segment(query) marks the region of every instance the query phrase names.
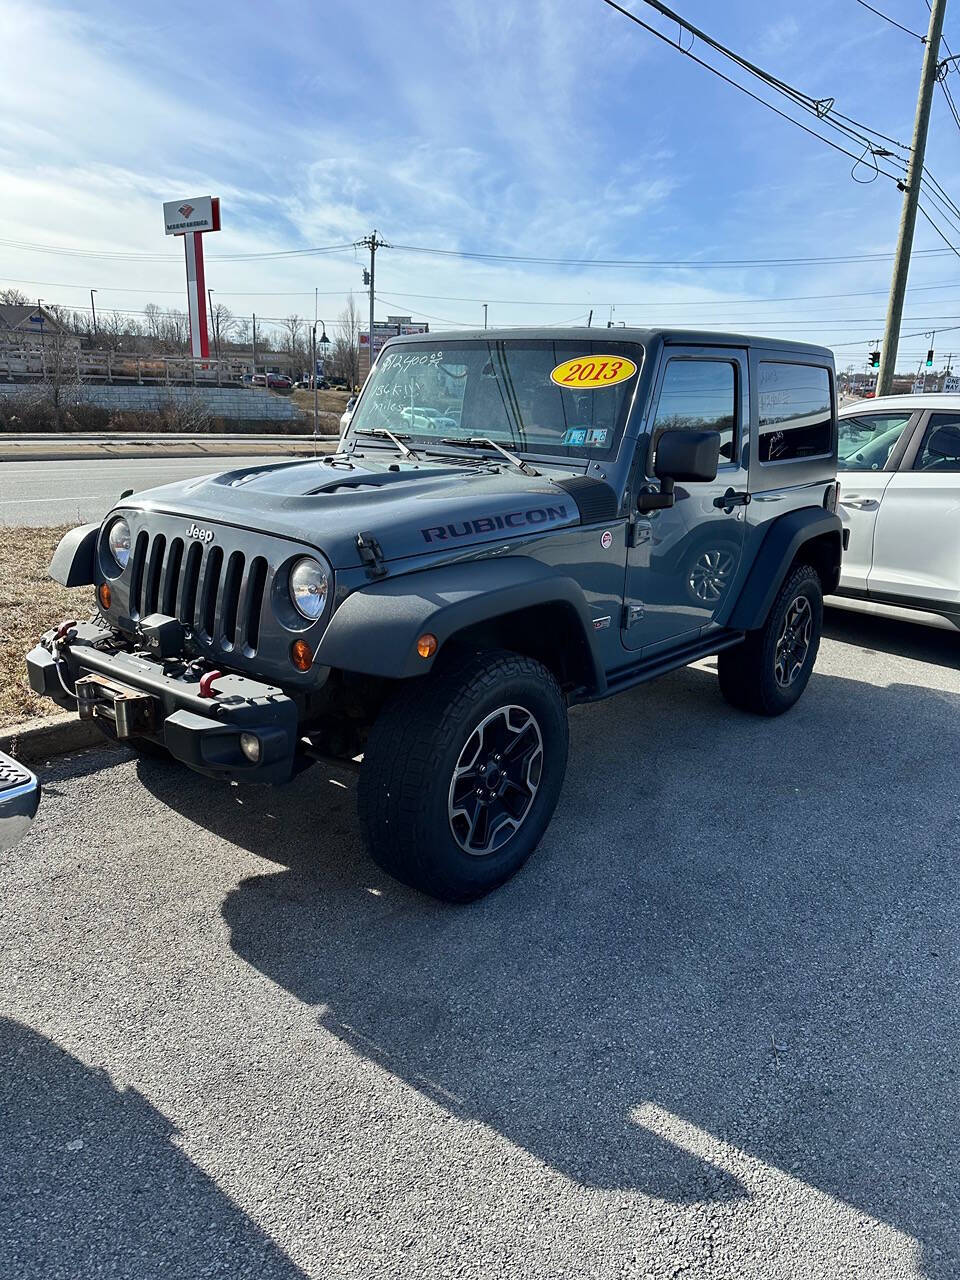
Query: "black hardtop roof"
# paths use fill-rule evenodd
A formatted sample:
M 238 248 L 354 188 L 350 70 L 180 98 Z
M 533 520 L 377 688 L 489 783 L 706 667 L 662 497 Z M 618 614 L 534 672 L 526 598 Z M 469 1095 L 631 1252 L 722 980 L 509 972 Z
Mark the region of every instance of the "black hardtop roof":
M 647 345 L 660 340 L 677 345 L 718 346 L 744 346 L 805 355 L 820 361 L 834 361 L 833 352 L 827 347 L 786 339 L 688 328 L 574 327 L 538 327 L 439 331 L 422 334 L 396 336 L 389 340 L 390 344 L 434 344 L 439 340 L 446 341 L 520 339 L 546 339 L 551 340 L 628 342 Z

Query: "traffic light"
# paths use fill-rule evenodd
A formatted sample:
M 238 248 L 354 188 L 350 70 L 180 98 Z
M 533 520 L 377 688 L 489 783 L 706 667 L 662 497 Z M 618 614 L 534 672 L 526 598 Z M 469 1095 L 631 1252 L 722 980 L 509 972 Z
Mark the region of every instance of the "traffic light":
M 364 268 L 362 275 L 364 285 L 369 286 L 370 282 L 370 271 Z
M 880 365 L 880 350 L 875 350 L 870 352 L 870 367 L 873 369 L 878 369 Z
M 928 350 L 925 364 L 928 369 L 933 368 L 934 358 L 934 350 L 932 347 Z

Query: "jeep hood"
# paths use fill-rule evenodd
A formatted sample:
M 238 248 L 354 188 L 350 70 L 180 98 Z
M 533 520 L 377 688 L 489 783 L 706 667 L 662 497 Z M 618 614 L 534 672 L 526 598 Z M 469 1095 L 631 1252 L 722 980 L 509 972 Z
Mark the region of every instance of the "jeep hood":
M 308 542 L 323 551 L 336 569 L 355 568 L 361 563 L 356 543 L 358 532 L 376 537 L 386 561 L 522 536 L 582 522 L 575 491 L 582 498 L 582 488 L 605 490 L 605 507 L 616 506 L 613 490 L 601 481 L 573 475 L 568 465 L 552 468 L 553 475 L 528 476 L 511 467 L 494 463 L 475 465 L 435 458 L 402 462 L 385 450 L 382 456 L 337 456 L 249 467 L 158 487 L 131 497 L 121 505 L 183 516 L 184 521 L 239 527 Z M 614 509 L 593 518 L 609 518 Z

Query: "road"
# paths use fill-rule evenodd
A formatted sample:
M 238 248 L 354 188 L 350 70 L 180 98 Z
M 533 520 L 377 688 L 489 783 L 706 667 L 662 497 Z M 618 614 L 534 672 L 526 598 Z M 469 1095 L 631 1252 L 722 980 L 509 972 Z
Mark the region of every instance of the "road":
M 236 790 L 118 748 L 97 750 L 46 767 L 42 814 L 26 842 L 0 859 L 0 1267 L 6 1280 L 227 1276 L 264 1278 L 623 1277 L 954 1279 L 960 1272 L 960 858 L 960 676 L 956 635 L 835 611 L 811 687 L 789 716 L 764 722 L 725 707 L 708 661 L 572 715 L 571 765 L 557 815 L 535 858 L 512 884 L 471 908 L 446 908 L 390 881 L 367 860 L 358 838 L 351 776 L 317 766 L 283 791 Z
M 218 459 L 209 457 L 190 459 L 117 459 L 107 458 L 72 461 L 0 462 L 0 525 L 18 525 L 39 526 L 98 521 L 126 489 L 140 490 L 217 471 L 285 460 L 281 454 L 268 456 L 234 456 Z

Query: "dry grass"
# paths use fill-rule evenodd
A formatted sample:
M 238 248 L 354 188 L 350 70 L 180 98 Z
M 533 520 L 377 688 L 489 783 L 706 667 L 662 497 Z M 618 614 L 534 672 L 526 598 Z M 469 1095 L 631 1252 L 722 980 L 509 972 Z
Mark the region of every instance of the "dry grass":
M 337 434 L 339 430 L 339 420 L 346 407 L 350 392 L 336 390 L 317 390 L 318 406 L 318 430 L 324 434 Z M 308 429 L 312 429 L 313 407 L 313 390 L 297 390 L 291 393 L 293 400 L 309 419 Z
M 35 716 L 51 714 L 59 709 L 52 702 L 33 693 L 27 683 L 24 656 L 41 634 L 66 617 L 86 618 L 93 611 L 92 588 L 65 589 L 49 579 L 46 572 L 53 551 L 59 539 L 70 526 L 39 528 L 9 527 L 0 528 L 0 727 L 5 727 Z

